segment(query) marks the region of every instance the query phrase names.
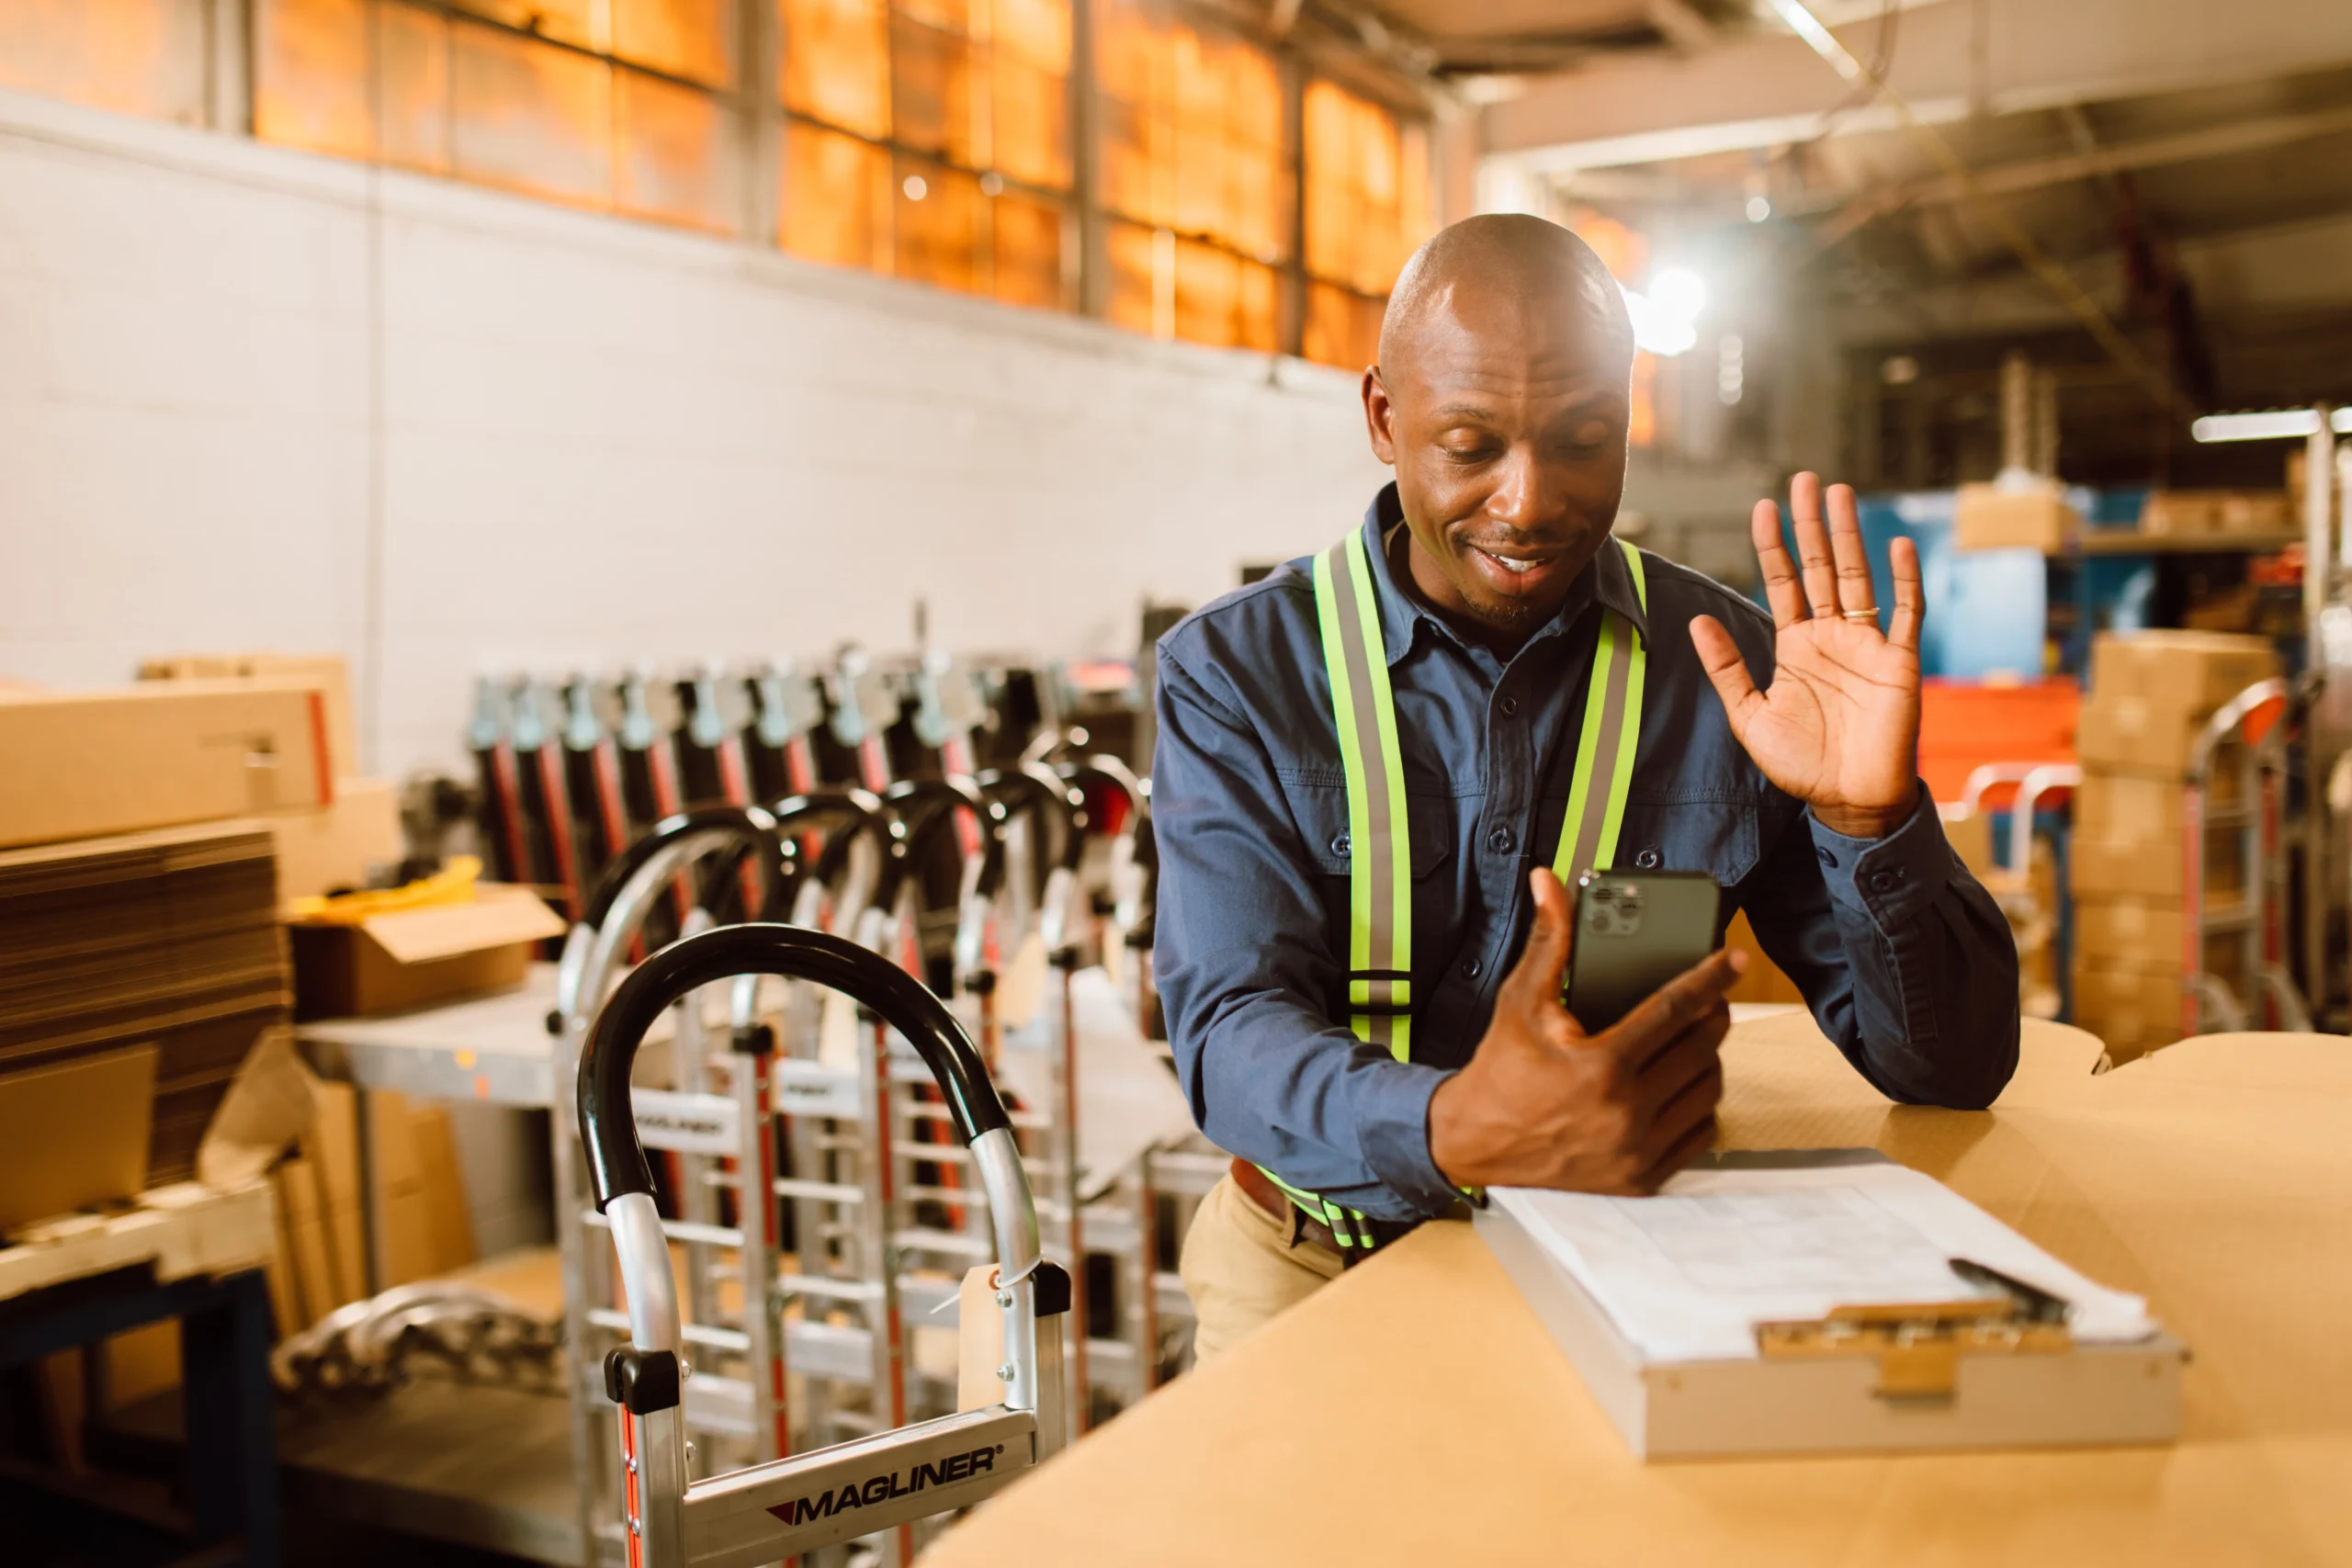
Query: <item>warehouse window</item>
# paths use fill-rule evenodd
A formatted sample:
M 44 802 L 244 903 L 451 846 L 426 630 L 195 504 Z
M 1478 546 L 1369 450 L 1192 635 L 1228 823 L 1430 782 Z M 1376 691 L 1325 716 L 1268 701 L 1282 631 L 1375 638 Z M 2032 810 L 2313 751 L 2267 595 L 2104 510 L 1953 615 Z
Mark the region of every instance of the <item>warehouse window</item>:
M 205 120 L 206 0 L 6 0 L 0 4 L 0 86 L 36 93 L 112 111 L 196 125 Z
M 1308 283 L 1301 351 L 1306 357 L 1347 368 L 1362 368 L 1376 359 L 1379 325 L 1387 294 L 1407 258 L 1430 230 L 1428 139 L 1425 126 L 1401 120 L 1385 109 L 1324 80 L 1308 83 L 1304 98 L 1304 254 Z
M 257 0 L 254 11 L 254 129 L 260 139 L 343 156 L 370 159 L 570 203 L 718 231 L 730 228 L 729 117 L 720 97 L 734 76 L 732 0 L 481 0 L 447 6 L 398 0 Z
M 1282 84 L 1273 59 L 1258 48 L 1155 15 L 1139 0 L 1101 0 L 1096 13 L 1102 202 L 1109 218 L 1107 315 L 1118 324 L 1154 335 L 1271 351 L 1277 346 L 1276 269 L 1289 250 L 1290 172 L 1283 147 Z
M 788 251 L 823 262 L 868 268 L 958 291 L 1051 309 L 1065 303 L 1064 219 L 1074 167 L 1068 88 L 1072 49 L 1070 0 L 776 0 L 783 40 L 777 89 L 786 113 L 780 171 L 778 243 Z

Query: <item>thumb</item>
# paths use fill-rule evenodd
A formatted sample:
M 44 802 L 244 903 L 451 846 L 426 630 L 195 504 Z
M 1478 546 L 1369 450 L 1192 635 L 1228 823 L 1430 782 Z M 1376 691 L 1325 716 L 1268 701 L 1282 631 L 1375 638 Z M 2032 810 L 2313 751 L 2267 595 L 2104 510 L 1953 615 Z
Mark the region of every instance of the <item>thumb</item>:
M 1753 709 L 1766 701 L 1756 686 L 1745 660 L 1728 631 L 1712 616 L 1699 615 L 1690 621 L 1690 635 L 1703 669 L 1722 702 L 1736 739 L 1743 736 Z
M 1550 869 L 1539 866 L 1529 874 L 1534 906 L 1533 919 L 1523 950 L 1503 986 L 1515 1005 L 1546 1004 L 1557 1009 L 1564 977 L 1572 949 L 1574 922 L 1566 888 Z

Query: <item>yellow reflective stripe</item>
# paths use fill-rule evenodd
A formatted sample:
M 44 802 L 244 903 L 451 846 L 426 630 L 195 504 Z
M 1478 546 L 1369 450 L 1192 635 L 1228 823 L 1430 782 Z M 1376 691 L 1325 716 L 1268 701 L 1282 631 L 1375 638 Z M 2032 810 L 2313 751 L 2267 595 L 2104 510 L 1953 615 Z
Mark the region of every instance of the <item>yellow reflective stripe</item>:
M 1605 609 L 1588 692 L 1567 808 L 1553 867 L 1565 883 L 1587 870 L 1605 869 L 1613 864 L 1638 742 L 1647 655 L 1638 630 L 1623 616 Z M 1646 582 L 1636 547 L 1618 540 L 1641 604 L 1646 608 Z M 1601 794 L 1595 797 L 1595 778 L 1601 782 Z

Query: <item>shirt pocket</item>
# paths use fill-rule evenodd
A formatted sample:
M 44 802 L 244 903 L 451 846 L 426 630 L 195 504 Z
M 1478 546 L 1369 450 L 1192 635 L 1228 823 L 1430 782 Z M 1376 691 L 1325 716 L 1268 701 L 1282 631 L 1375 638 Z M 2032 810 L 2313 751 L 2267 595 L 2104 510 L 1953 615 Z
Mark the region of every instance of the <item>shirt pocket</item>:
M 1759 852 L 1759 831 L 1757 807 L 1746 798 L 1723 797 L 1668 801 L 1633 799 L 1625 807 L 1612 869 L 1704 872 L 1727 889 L 1744 880 L 1756 865 Z
M 1284 789 L 1306 853 L 1317 870 L 1328 875 L 1345 877 L 1351 874 L 1352 855 L 1349 807 L 1345 784 L 1285 779 Z M 1458 801 L 1408 793 L 1408 814 L 1413 880 L 1419 882 L 1432 875 L 1453 854 Z

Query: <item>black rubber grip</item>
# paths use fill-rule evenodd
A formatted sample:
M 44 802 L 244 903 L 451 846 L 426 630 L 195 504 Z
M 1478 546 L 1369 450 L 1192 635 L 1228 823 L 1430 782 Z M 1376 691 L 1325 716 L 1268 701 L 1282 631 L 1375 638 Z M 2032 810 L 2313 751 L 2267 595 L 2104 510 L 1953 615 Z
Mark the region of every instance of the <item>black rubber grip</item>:
M 956 807 L 973 811 L 982 833 L 983 859 L 977 891 L 983 897 L 993 897 L 1002 879 L 1003 859 L 1003 807 L 990 803 L 974 784 L 959 779 L 922 779 L 895 783 L 885 795 L 894 813 L 888 856 L 874 901 L 883 908 L 894 908 L 900 881 L 919 863 L 917 857 L 934 833 L 952 828 Z
M 879 1017 L 911 1044 L 937 1081 L 959 1137 L 967 1145 L 982 1134 L 1010 1125 L 981 1058 L 951 1012 L 922 984 L 889 961 L 830 933 L 783 924 L 764 923 L 716 928 L 673 944 L 651 956 L 624 980 L 593 1022 L 580 1065 L 577 1089 L 579 1121 L 596 1207 L 601 1212 L 617 1195 L 654 1192 L 651 1173 L 635 1127 L 630 1095 L 631 1066 L 646 1032 L 667 1008 L 702 986 L 747 974 L 808 980 L 848 996 Z
M 1073 786 L 1055 777 L 1051 773 L 1035 764 L 1015 770 L 993 770 L 979 774 L 975 781 L 986 795 L 1004 806 L 1008 813 L 1039 807 L 1054 823 L 1060 849 L 1053 863 L 1056 867 L 1075 872 L 1083 858 L 1084 840 L 1070 796 Z
M 581 919 L 591 930 L 602 929 L 625 886 L 654 855 L 684 837 L 701 832 L 730 831 L 740 835 L 752 846 L 755 871 L 761 879 L 763 908 L 773 908 L 781 891 L 781 845 L 775 835 L 774 819 L 763 810 L 726 806 L 701 807 L 664 818 L 633 841 L 604 868 Z

